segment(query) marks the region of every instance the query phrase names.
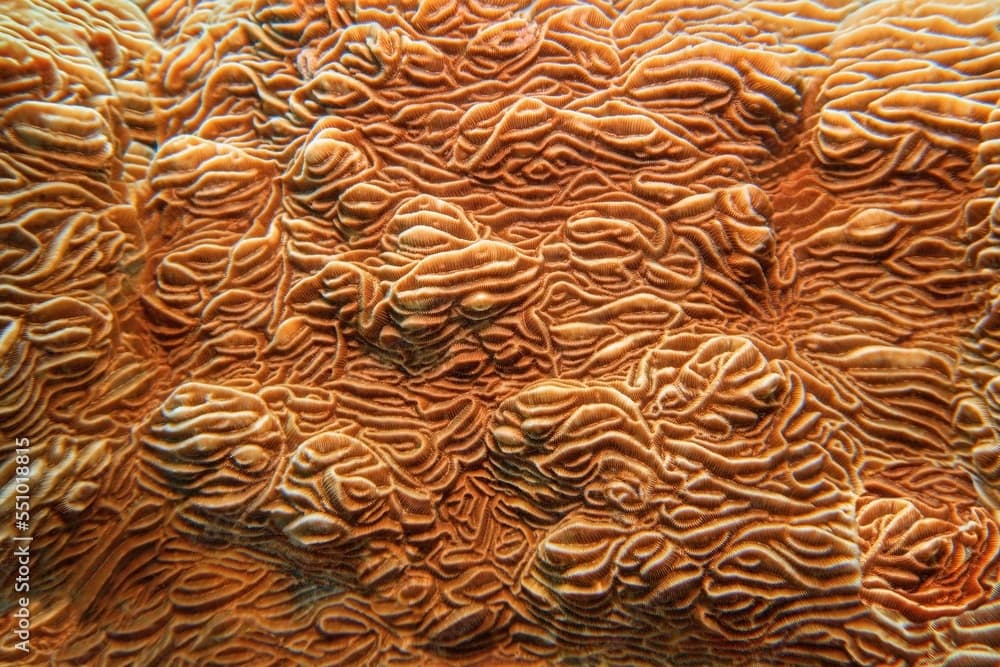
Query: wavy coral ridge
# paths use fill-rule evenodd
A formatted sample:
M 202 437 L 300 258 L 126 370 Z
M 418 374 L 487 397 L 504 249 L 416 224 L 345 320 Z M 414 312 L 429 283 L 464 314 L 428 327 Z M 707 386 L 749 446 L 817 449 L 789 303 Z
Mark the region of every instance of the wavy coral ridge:
M 791 665 L 995 665 L 1000 658 L 1000 281 L 1000 9 L 988 3 L 723 0 L 338 2 L 0 1 L 0 449 L 4 454 L 0 535 L 12 544 L 15 437 L 30 440 L 32 499 L 31 649 L 27 664 L 382 665 L 470 664 Z M 0 660 L 25 659 L 12 644 L 15 566 L 4 562 Z

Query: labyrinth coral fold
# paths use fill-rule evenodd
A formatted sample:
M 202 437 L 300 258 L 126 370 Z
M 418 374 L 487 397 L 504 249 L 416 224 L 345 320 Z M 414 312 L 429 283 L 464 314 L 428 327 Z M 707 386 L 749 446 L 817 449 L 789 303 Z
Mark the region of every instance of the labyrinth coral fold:
M 1000 4 L 989 2 L 698 0 L 326 0 L 0 0 L 0 531 L 6 554 L 0 566 L 0 662 L 33 665 L 318 665 L 981 666 L 1000 665 Z

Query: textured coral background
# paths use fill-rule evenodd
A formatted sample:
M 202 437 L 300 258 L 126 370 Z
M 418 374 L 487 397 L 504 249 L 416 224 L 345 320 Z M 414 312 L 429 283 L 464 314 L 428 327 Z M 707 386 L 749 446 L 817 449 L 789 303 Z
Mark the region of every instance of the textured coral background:
M 0 0 L 0 536 L 11 546 L 14 437 L 30 437 L 32 461 L 32 664 L 165 665 L 1000 665 L 1000 379 L 1000 109 L 1000 8 L 995 3 L 732 0 L 336 2 Z M 0 661 L 22 658 L 12 647 L 14 562 L 0 563 Z

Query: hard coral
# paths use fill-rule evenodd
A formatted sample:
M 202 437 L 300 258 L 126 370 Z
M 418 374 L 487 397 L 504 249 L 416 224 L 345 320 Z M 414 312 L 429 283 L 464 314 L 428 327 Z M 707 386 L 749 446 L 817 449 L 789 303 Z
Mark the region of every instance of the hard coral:
M 990 3 L 719 0 L 335 2 L 333 0 L 0 1 L 0 448 L 5 453 L 2 537 L 32 535 L 30 664 L 322 664 L 951 665 L 996 663 L 1000 482 L 1000 286 L 994 276 L 1000 244 L 1000 16 Z M 30 452 L 31 524 L 23 531 L 13 518 L 17 445 Z M 0 568 L 9 611 L 16 568 Z M 15 617 L 6 613 L 0 631 L 11 638 Z M 0 659 L 26 657 L 5 642 Z

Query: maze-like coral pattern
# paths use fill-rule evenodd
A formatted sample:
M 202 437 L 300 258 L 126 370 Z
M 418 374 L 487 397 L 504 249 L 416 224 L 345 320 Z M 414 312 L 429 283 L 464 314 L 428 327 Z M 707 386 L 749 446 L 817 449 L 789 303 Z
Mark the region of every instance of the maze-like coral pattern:
M 26 664 L 165 665 L 995 665 L 1000 656 L 1000 282 L 1000 12 L 987 2 L 693 0 L 521 1 L 0 1 L 0 445 L 2 537 L 10 544 L 15 437 L 32 443 L 32 652 Z M 11 644 L 14 565 L 0 564 L 1 661 L 25 658 Z

